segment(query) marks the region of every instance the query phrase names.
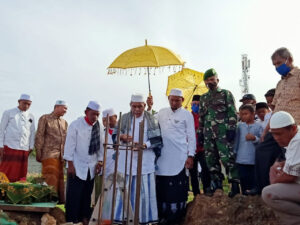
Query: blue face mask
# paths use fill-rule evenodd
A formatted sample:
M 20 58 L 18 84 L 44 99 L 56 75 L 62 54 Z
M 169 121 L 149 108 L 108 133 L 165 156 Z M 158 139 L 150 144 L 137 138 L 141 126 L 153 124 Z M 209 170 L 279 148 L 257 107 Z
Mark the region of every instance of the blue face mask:
M 192 108 L 191 106 L 193 112 L 196 113 L 200 112 L 199 111 L 199 105 L 195 104 L 192 104 Z
M 291 68 L 286 65 L 286 63 L 283 64 L 276 68 L 276 70 L 281 76 L 285 76 L 290 72 Z

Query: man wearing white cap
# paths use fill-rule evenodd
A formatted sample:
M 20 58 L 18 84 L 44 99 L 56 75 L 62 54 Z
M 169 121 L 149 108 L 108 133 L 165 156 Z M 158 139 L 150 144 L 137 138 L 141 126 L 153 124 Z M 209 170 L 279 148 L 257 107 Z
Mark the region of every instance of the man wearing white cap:
M 113 144 L 112 134 L 117 125 L 117 115 L 114 110 L 113 108 L 111 108 L 104 110 L 102 113 L 102 121 L 105 128 L 105 129 L 109 129 L 108 132 L 108 144 Z M 114 162 L 115 162 L 113 158 L 114 151 L 112 149 L 108 149 L 107 152 L 106 168 L 105 177 L 106 177 L 113 173 L 114 171 Z M 107 115 L 108 117 L 108 122 L 107 119 Z
M 196 148 L 196 143 L 194 121 L 192 114 L 187 110 L 182 108 L 182 103 L 184 100 L 182 91 L 176 88 L 172 89 L 168 97 L 170 107 L 161 109 L 158 113 L 158 118 L 162 134 L 163 143 L 163 147 L 161 151 L 161 155 L 158 159 L 157 164 L 158 169 L 156 173 L 158 210 L 160 223 L 165 224 L 176 224 L 181 222 L 185 214 L 187 197 L 188 197 L 189 183 L 187 169 L 191 169 L 193 166 L 193 159 Z
M 113 134 L 114 129 L 117 125 L 117 115 L 112 107 L 108 109 L 102 111 L 102 121 L 104 128 L 104 134 L 107 128 L 108 130 L 108 144 L 113 144 L 112 134 Z M 106 178 L 111 174 L 114 172 L 114 161 L 115 163 L 114 156 L 114 150 L 112 149 L 107 149 L 106 161 L 105 178 Z M 93 193 L 93 197 L 95 201 L 97 201 L 100 194 L 101 188 L 101 182 L 102 178 L 101 178 L 99 173 L 99 176 L 95 176 L 95 184 Z M 107 122 L 107 115 L 109 120 Z M 110 148 L 113 146 L 109 146 Z
M 63 170 L 64 166 L 63 153 L 66 136 L 67 129 L 68 123 L 62 118 L 67 111 L 67 105 L 65 101 L 61 100 L 57 100 L 55 104 L 53 112 L 49 114 L 46 114 L 40 117 L 36 134 L 35 138 L 36 160 L 42 163 L 42 175 L 45 179 L 46 183 L 54 187 L 58 194 L 60 203 L 65 203 L 64 184 L 64 175 Z
M 299 193 L 300 187 L 300 131 L 297 126 L 293 117 L 288 113 L 283 111 L 275 112 L 270 120 L 270 126 L 272 135 L 279 145 L 286 148 L 286 161 L 274 163 L 270 170 L 270 178 L 271 184 L 263 189 L 262 193 L 262 197 L 266 204 L 272 208 L 279 217 L 282 225 L 293 225 L 300 224 L 300 197 Z
M 137 190 L 141 192 L 140 200 L 139 223 L 142 224 L 155 224 L 158 222 L 157 205 L 156 199 L 155 178 L 154 174 L 155 170 L 155 161 L 156 155 L 160 150 L 162 144 L 161 140 L 160 131 L 156 118 L 150 113 L 144 110 L 146 105 L 143 95 L 139 94 L 132 94 L 130 103 L 131 111 L 123 115 L 120 130 L 120 138 L 123 143 L 128 143 L 132 142 L 137 143 L 139 140 L 139 132 L 140 134 L 139 125 L 144 118 L 144 146 L 142 162 L 142 177 L 141 190 Z M 131 198 L 135 199 L 137 175 L 138 152 L 133 152 L 132 170 L 132 181 L 131 190 L 126 190 L 131 193 Z M 117 201 L 115 213 L 115 223 L 121 223 L 123 218 L 122 214 L 124 205 L 121 191 L 118 188 L 117 195 Z M 118 170 L 121 174 L 125 175 L 125 170 L 126 152 L 121 149 L 119 157 Z M 127 160 L 128 160 L 126 174 L 127 188 L 128 188 L 130 169 L 130 154 L 129 152 Z M 133 210 L 136 202 L 131 202 Z M 135 125 L 133 128 L 134 118 L 135 116 Z M 134 129 L 134 137 L 132 135 Z M 125 219 L 126 221 L 126 214 Z
M 67 182 L 66 205 L 66 221 L 76 223 L 82 222 L 83 225 L 87 225 L 91 214 L 91 195 L 93 188 L 95 175 L 100 172 L 103 150 L 103 138 L 104 134 L 102 125 L 99 123 L 98 119 L 100 112 L 100 105 L 95 101 L 90 101 L 85 111 L 85 116 L 79 118 L 71 123 L 68 129 L 64 151 L 64 159 L 68 162 L 68 167 L 67 171 L 68 175 Z
M 1 122 L 0 127 L 0 159 L 1 157 L 0 171 L 6 174 L 10 182 L 14 182 L 26 177 L 27 173 L 28 161 L 28 157 L 34 146 L 34 132 L 35 134 L 34 118 L 32 114 L 28 112 L 32 102 L 30 96 L 26 94 L 22 94 L 17 102 L 19 103 L 18 107 L 8 110 L 3 113 Z

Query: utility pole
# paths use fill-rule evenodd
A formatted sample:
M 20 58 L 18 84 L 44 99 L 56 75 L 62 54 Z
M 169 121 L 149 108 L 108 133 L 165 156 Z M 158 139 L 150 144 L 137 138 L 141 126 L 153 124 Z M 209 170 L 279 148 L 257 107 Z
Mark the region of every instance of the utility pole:
M 243 54 L 242 57 L 242 78 L 239 80 L 242 94 L 242 96 L 249 93 L 249 82 L 250 76 L 249 72 L 250 64 L 250 59 L 248 59 L 247 54 Z

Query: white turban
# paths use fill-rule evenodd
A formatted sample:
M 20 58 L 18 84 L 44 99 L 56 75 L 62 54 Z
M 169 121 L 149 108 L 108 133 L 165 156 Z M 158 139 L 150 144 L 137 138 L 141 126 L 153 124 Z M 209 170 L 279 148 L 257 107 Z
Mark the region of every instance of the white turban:
M 142 94 L 133 94 L 131 97 L 131 102 L 145 102 L 144 97 Z
M 27 94 L 21 94 L 21 95 L 19 99 L 19 100 L 23 100 L 32 101 L 31 98 L 31 96 Z
M 55 104 L 56 105 L 60 105 L 67 106 L 66 102 L 63 100 L 57 100 Z
M 101 106 L 100 105 L 97 101 L 90 101 L 88 104 L 87 108 L 89 108 L 95 111 L 100 111 Z
M 169 94 L 169 96 L 176 96 L 183 97 L 183 95 L 182 90 L 178 88 L 174 88 L 173 90 L 172 88 Z
M 109 118 L 110 116 L 117 115 L 114 110 L 113 108 L 111 108 L 104 110 L 102 113 L 102 117 L 105 118 L 106 118 L 108 114 Z
M 291 125 L 295 124 L 295 121 L 293 117 L 287 112 L 283 111 L 279 111 L 275 113 L 274 113 L 271 118 L 270 121 L 270 128 L 272 129 L 283 128 L 288 126 Z

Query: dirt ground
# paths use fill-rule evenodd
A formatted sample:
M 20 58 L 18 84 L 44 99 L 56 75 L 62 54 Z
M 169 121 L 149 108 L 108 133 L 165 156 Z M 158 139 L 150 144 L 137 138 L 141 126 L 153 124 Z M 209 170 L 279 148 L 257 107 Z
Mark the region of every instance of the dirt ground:
M 11 212 L 5 211 L 6 214 L 19 225 L 40 225 L 41 223 L 41 219 L 43 215 L 43 213 L 32 213 L 26 212 L 28 213 L 22 212 Z M 49 215 L 53 216 L 55 218 L 56 222 L 57 225 L 65 223 L 65 216 L 64 212 L 60 209 L 56 207 L 49 212 Z
M 270 208 L 266 207 L 259 196 L 248 196 L 238 195 L 231 199 L 225 194 L 221 191 L 217 190 L 213 197 L 208 197 L 204 195 L 198 195 L 193 201 L 188 204 L 187 213 L 183 225 L 279 225 L 279 223 L 273 212 Z

